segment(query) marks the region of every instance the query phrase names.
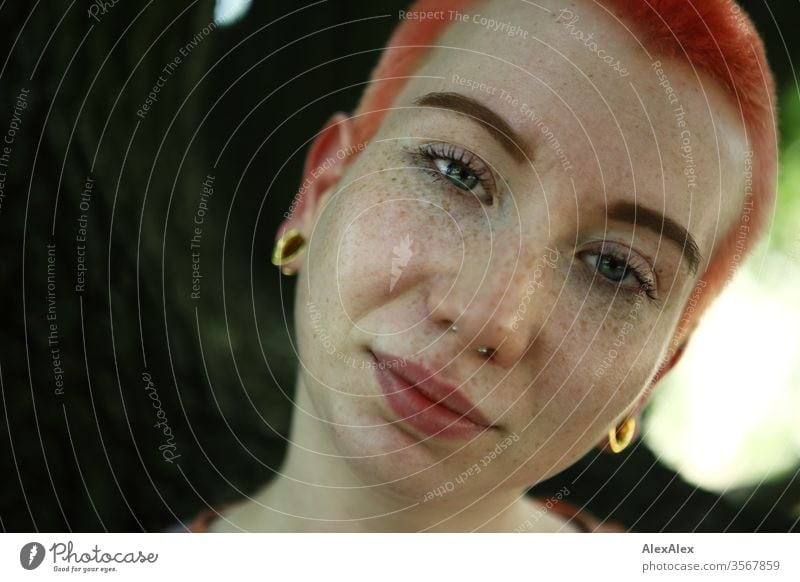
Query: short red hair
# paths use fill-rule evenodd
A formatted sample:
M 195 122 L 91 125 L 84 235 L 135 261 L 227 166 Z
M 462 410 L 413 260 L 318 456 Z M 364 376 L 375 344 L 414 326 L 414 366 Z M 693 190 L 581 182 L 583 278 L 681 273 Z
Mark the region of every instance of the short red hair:
M 670 357 L 680 349 L 696 326 L 700 316 L 724 287 L 766 228 L 774 206 L 777 176 L 777 142 L 775 85 L 761 40 L 751 20 L 733 0 L 595 0 L 597 4 L 614 13 L 635 30 L 639 39 L 648 50 L 663 58 L 673 57 L 685 60 L 693 67 L 711 76 L 724 86 L 741 114 L 752 159 L 751 209 L 747 213 L 743 205 L 739 223 L 733 224 L 724 235 L 684 312 L 670 348 Z M 396 97 L 437 39 L 452 22 L 446 19 L 402 20 L 395 29 L 371 77 L 371 81 L 354 114 L 356 143 L 365 143 L 373 136 Z M 480 0 L 417 0 L 408 10 L 421 12 L 446 10 L 461 11 Z

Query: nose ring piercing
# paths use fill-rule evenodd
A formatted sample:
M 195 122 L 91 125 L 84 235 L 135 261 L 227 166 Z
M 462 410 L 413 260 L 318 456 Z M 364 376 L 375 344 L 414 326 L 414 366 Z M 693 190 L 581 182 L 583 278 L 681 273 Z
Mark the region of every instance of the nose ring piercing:
M 485 346 L 481 346 L 477 348 L 477 352 L 481 354 L 481 355 L 485 355 L 490 353 L 494 351 L 490 348 Z M 458 328 L 456 324 L 454 324 L 449 327 L 449 331 L 453 332 L 457 332 Z

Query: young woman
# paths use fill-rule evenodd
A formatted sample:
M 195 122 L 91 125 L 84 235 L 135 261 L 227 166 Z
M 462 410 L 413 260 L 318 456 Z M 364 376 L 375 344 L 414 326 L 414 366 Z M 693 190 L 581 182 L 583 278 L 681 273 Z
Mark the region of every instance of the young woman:
M 278 234 L 273 260 L 287 275 L 299 275 L 295 305 L 298 370 L 296 401 L 287 456 L 278 475 L 247 500 L 198 517 L 191 531 L 575 531 L 596 529 L 588 516 L 572 519 L 568 498 L 539 500 L 524 495 L 529 487 L 560 472 L 598 445 L 619 452 L 635 437 L 637 415 L 660 378 L 677 363 L 701 315 L 762 233 L 771 213 L 777 176 L 773 83 L 760 41 L 746 15 L 730 0 L 421 1 L 398 14 L 399 23 L 354 114 L 335 114 L 310 145 L 302 185 Z

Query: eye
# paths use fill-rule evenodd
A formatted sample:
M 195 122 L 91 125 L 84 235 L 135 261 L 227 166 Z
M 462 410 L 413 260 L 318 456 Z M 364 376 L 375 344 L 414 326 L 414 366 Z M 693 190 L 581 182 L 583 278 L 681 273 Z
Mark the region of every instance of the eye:
M 436 179 L 445 179 L 457 189 L 471 194 L 484 204 L 491 205 L 494 199 L 492 194 L 494 182 L 493 176 L 487 165 L 476 155 L 453 144 L 441 142 L 420 145 L 417 155 L 429 168 L 423 168 Z
M 642 290 L 652 299 L 656 299 L 657 284 L 655 274 L 648 261 L 631 249 L 614 243 L 602 243 L 596 248 L 579 253 L 579 257 L 602 277 L 608 281 L 620 287 L 636 290 Z
M 466 191 L 471 191 L 481 183 L 477 176 L 459 162 L 449 160 L 441 158 L 436 158 L 433 161 L 441 173 L 457 187 Z

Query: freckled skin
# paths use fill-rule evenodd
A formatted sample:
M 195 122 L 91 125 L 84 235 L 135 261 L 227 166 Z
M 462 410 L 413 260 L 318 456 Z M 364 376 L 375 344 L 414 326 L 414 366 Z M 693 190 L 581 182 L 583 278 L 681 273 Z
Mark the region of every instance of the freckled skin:
M 317 446 L 344 460 L 352 473 L 336 482 L 371 484 L 395 502 L 419 503 L 421 496 L 478 461 L 508 434 L 520 436 L 511 449 L 450 495 L 452 499 L 470 500 L 496 486 L 498 492 L 517 492 L 563 470 L 587 453 L 635 404 L 662 362 L 679 317 L 698 275 L 681 266 L 680 248 L 648 229 L 606 220 L 605 209 L 611 200 L 635 200 L 665 214 L 692 231 L 706 260 L 741 205 L 744 138 L 728 98 L 712 80 L 704 77 L 705 95 L 689 67 L 661 59 L 687 114 L 700 181 L 696 196 L 688 195 L 675 118 L 646 56 L 625 30 L 586 0 L 570 5 L 587 32 L 622 61 L 631 75 L 623 81 L 559 25 L 526 4 L 489 1 L 480 6 L 484 17 L 522 24 L 532 37 L 527 40 L 489 33 L 473 24 L 457 24 L 449 28 L 438 44 L 471 50 L 436 48 L 401 93 L 372 142 L 303 219 L 311 239 L 299 271 L 295 318 L 301 379 L 311 409 L 294 421 L 306 432 L 309 447 Z M 363 363 L 372 347 L 420 362 L 454 384 L 500 428 L 465 444 L 429 439 L 396 421 L 381 394 L 374 370 L 352 368 L 341 354 Z M 434 179 L 413 154 L 420 143 L 439 141 L 461 145 L 491 166 L 498 201 L 488 207 L 443 178 Z M 431 91 L 459 91 L 481 101 L 506 119 L 532 146 L 530 166 L 517 164 L 481 126 L 454 112 L 412 107 L 416 98 Z M 607 281 L 579 256 L 590 244 L 607 239 L 651 260 L 658 280 L 658 301 L 644 298 L 637 307 L 637 290 Z M 495 96 L 471 91 L 450 81 L 453 73 L 503 89 L 531 106 L 552 130 L 573 166 L 567 171 L 539 127 L 519 110 Z M 318 304 L 321 325 L 335 348 L 332 355 L 316 335 L 305 305 Z M 390 278 L 410 239 L 409 255 L 390 291 Z M 482 344 L 498 349 L 489 362 L 474 350 Z M 539 3 L 556 13 L 561 5 L 551 0 Z M 555 250 L 559 258 L 551 265 L 542 260 Z M 453 320 L 458 324 L 458 334 L 447 331 Z

